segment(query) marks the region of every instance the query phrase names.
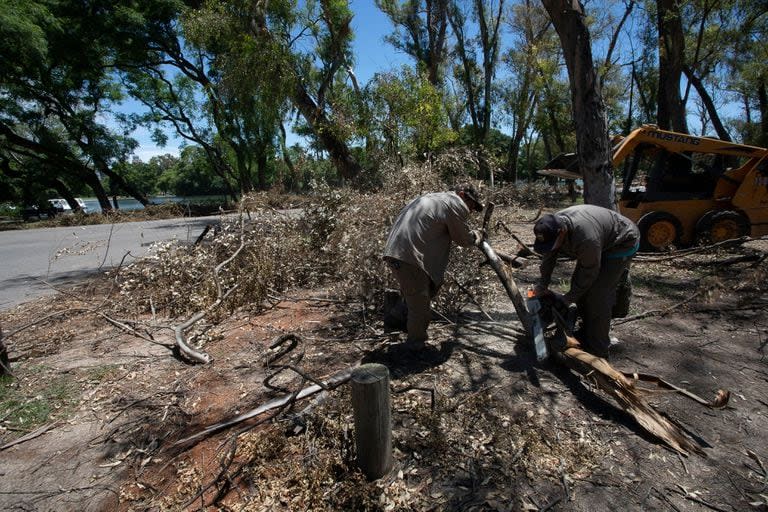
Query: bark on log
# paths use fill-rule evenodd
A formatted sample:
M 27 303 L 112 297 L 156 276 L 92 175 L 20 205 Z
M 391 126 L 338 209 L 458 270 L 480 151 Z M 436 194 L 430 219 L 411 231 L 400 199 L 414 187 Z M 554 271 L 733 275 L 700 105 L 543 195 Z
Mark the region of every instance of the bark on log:
M 353 371 L 351 381 L 351 391 L 354 414 L 355 435 L 357 455 L 357 463 L 359 467 L 369 480 L 375 480 L 387 474 L 392 466 L 392 439 L 389 379 L 389 372 L 386 366 L 374 363 L 362 365 Z
M 508 296 L 511 300 L 518 316 L 526 332 L 531 333 L 531 320 L 526 306 L 521 293 L 516 283 L 507 270 L 501 259 L 492 248 L 487 241 L 482 241 L 480 248 L 487 258 L 489 263 L 501 281 L 504 288 Z
M 501 259 L 485 238 L 479 246 L 481 250 L 485 255 L 489 263 L 501 281 L 504 288 L 508 296 L 511 300 L 522 325 L 525 331 L 532 336 L 532 321 L 525 303 L 518 287 L 514 280 L 507 270 Z M 487 234 L 490 223 L 490 219 L 496 206 L 493 202 L 488 202 L 485 209 L 482 232 Z

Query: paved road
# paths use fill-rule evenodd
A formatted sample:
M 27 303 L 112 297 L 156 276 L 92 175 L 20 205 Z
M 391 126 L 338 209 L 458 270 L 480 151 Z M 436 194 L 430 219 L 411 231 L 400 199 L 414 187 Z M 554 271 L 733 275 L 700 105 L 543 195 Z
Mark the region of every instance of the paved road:
M 176 239 L 182 241 L 194 242 L 206 225 L 220 222 L 218 217 L 198 217 L 103 225 L 47 228 L 0 232 L 0 311 L 18 304 L 53 292 L 42 280 L 58 286 L 73 284 L 82 278 L 119 264 L 128 250 L 135 258 L 144 255 L 153 242 Z

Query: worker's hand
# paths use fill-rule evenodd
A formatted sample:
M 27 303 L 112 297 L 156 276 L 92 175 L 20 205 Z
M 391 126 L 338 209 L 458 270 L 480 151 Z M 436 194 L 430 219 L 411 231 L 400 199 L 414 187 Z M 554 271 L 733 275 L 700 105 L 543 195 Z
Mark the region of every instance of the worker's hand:
M 548 302 L 552 305 L 558 307 L 563 306 L 567 308 L 568 304 L 566 299 L 564 295 L 553 291 L 546 288 L 536 287 L 534 290 L 535 295 L 540 299 Z
M 479 247 L 486 238 L 486 234 L 484 230 L 480 229 L 476 230 L 472 230 L 471 232 L 474 237 L 474 245 Z

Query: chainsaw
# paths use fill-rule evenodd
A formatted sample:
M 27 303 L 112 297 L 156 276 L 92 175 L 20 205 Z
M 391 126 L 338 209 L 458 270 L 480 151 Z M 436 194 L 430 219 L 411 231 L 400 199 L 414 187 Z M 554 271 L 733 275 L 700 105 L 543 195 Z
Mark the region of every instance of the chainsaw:
M 531 333 L 534 341 L 537 359 L 540 363 L 548 357 L 548 350 L 546 342 L 544 338 L 544 325 L 541 318 L 542 308 L 542 304 L 540 298 L 536 296 L 534 290 L 529 289 L 527 293 L 526 305 L 530 320 Z
M 528 289 L 527 294 L 526 306 L 529 314 L 530 329 L 534 342 L 538 361 L 544 361 L 549 355 L 550 347 L 565 347 L 565 334 L 572 334 L 577 318 L 578 313 L 576 304 L 567 305 L 556 299 L 551 295 L 537 296 L 533 289 Z M 557 323 L 558 327 L 555 337 L 547 341 L 544 337 L 544 331 L 553 322 Z M 560 322 L 555 321 L 559 318 Z

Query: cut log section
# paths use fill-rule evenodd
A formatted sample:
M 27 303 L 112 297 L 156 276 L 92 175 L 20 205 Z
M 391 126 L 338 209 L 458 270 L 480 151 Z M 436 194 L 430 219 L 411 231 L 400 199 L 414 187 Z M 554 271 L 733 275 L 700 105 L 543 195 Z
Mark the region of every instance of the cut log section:
M 554 352 L 555 360 L 575 371 L 615 400 L 622 409 L 632 416 L 643 429 L 677 452 L 687 456 L 693 453 L 705 456 L 703 450 L 676 425 L 657 411 L 646 402 L 641 395 L 642 391 L 636 387 L 633 381 L 620 372 L 616 370 L 604 359 L 591 354 L 581 349 L 578 340 L 568 335 L 566 347 L 562 352 Z

